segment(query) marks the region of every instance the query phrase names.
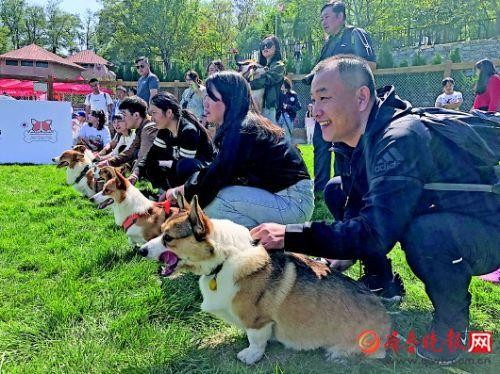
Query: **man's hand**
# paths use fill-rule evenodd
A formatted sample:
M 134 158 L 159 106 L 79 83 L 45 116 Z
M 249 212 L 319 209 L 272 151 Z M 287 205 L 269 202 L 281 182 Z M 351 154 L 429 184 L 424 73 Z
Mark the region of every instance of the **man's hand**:
M 273 250 L 278 250 L 284 248 L 284 242 L 285 232 L 286 226 L 281 224 L 273 223 L 264 223 L 252 229 L 250 232 L 251 235 L 254 240 L 259 240 L 260 242 L 268 251 Z
M 106 166 L 109 166 L 109 161 L 107 160 L 105 160 L 100 162 L 96 165 L 100 168 L 102 168 Z
M 177 187 L 168 189 L 167 191 L 160 195 L 159 199 L 160 203 L 162 201 L 168 201 L 172 203 L 176 203 L 177 201 L 177 194 L 180 193 L 184 194 L 184 185 L 182 185 Z

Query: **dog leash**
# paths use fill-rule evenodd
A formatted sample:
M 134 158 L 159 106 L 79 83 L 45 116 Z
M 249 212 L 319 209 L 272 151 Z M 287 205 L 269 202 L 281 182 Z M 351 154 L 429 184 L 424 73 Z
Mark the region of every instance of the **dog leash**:
M 89 164 L 88 166 L 87 164 L 80 174 L 75 180 L 73 183 L 73 185 L 76 184 L 78 184 L 84 177 L 89 170 L 90 168 Z
M 127 217 L 121 226 L 125 232 L 127 232 L 129 228 L 135 224 L 139 218 L 148 215 L 147 211 L 146 213 L 138 214 L 140 213 L 135 213 Z M 155 201 L 154 206 L 162 208 L 166 215 L 167 217 L 170 213 L 171 207 L 170 201 L 165 201 L 163 202 L 156 202 Z

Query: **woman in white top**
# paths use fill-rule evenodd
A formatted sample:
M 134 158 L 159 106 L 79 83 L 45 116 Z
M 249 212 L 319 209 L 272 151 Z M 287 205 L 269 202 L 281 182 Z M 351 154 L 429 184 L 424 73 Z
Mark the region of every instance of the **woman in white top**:
M 193 70 L 186 71 L 185 80 L 190 86 L 183 92 L 180 104 L 182 109 L 186 109 L 190 111 L 195 115 L 198 120 L 201 120 L 204 112 L 203 103 L 203 98 L 205 94 L 206 90 L 202 83 L 197 72 Z
M 103 110 L 92 110 L 88 117 L 88 121 L 80 130 L 77 140 L 77 144 L 84 144 L 88 148 L 93 151 L 99 151 L 109 144 L 111 140 L 110 132 L 106 125 L 106 115 Z
M 113 117 L 113 121 L 112 123 L 115 130 L 116 134 L 112 141 L 109 143 L 108 147 L 106 147 L 95 156 L 98 161 L 106 160 L 112 157 L 116 156 L 120 153 L 128 149 L 132 143 L 135 138 L 135 129 L 128 129 L 125 122 L 123 113 L 117 112 Z

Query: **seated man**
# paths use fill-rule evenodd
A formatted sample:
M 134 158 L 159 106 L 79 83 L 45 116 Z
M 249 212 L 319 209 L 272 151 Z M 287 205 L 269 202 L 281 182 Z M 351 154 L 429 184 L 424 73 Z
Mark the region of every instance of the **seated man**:
M 151 147 L 157 134 L 158 130 L 154 122 L 150 121 L 147 115 L 147 105 L 144 100 L 136 96 L 132 96 L 124 99 L 119 107 L 123 114 L 127 129 L 131 130 L 135 129 L 135 137 L 131 145 L 125 150 L 119 154 L 107 160 L 101 161 L 98 165 L 99 167 L 108 166 L 120 166 L 126 163 L 131 163 L 137 160 L 132 170 L 132 173 L 129 178 L 130 182 L 134 184 L 139 179 L 139 170 L 138 163 L 145 159 L 149 150 Z
M 429 190 L 425 184 L 435 182 L 474 184 L 491 183 L 490 177 L 485 181 L 466 151 L 449 140 L 431 131 L 418 116 L 409 113 L 410 106 L 396 96 L 393 87 L 385 87 L 376 94 L 374 78 L 366 62 L 354 56 L 337 56 L 321 62 L 316 68 L 311 90 L 316 120 L 320 123 L 323 137 L 326 141 L 343 142 L 354 148 L 350 161 L 351 179 L 344 189 L 347 199 L 347 208 L 342 221 L 284 225 L 265 223 L 253 229 L 251 234 L 269 250 L 284 249 L 327 258 L 359 259 L 365 264 L 365 274 L 361 280 L 374 292 L 382 294 L 397 283 L 386 255 L 399 240 L 411 270 L 423 283 L 435 310 L 431 330 L 437 338 L 438 349 L 433 350 L 423 345 L 417 346 L 417 352 L 421 357 L 440 363 L 451 363 L 459 357 L 461 350 L 449 347 L 446 340 L 452 330 L 457 342 L 468 329 L 471 296 L 468 290 L 472 275 L 487 274 L 500 266 L 500 195 L 485 192 L 447 191 Z

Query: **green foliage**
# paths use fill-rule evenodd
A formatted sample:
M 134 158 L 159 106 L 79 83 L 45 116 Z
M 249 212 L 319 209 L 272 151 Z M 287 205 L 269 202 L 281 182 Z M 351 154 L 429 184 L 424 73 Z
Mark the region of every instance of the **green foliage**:
M 406 60 L 402 60 L 399 65 L 399 67 L 408 67 L 409 65 L 408 61 Z
M 8 51 L 9 47 L 9 33 L 8 28 L 4 26 L 0 26 L 0 54 L 2 54 Z
M 449 52 L 449 58 L 453 63 L 457 63 L 461 62 L 461 58 L 459 48 L 456 48 Z
M 414 54 L 412 58 L 412 66 L 417 66 L 426 65 L 427 63 L 426 59 L 422 56 L 420 52 L 418 52 Z
M 381 48 L 377 61 L 377 67 L 380 68 L 390 68 L 394 67 L 394 62 L 390 46 L 388 43 L 384 43 Z
M 438 65 L 442 63 L 442 56 L 438 53 L 436 53 L 433 57 L 431 61 L 431 64 L 436 65 Z

